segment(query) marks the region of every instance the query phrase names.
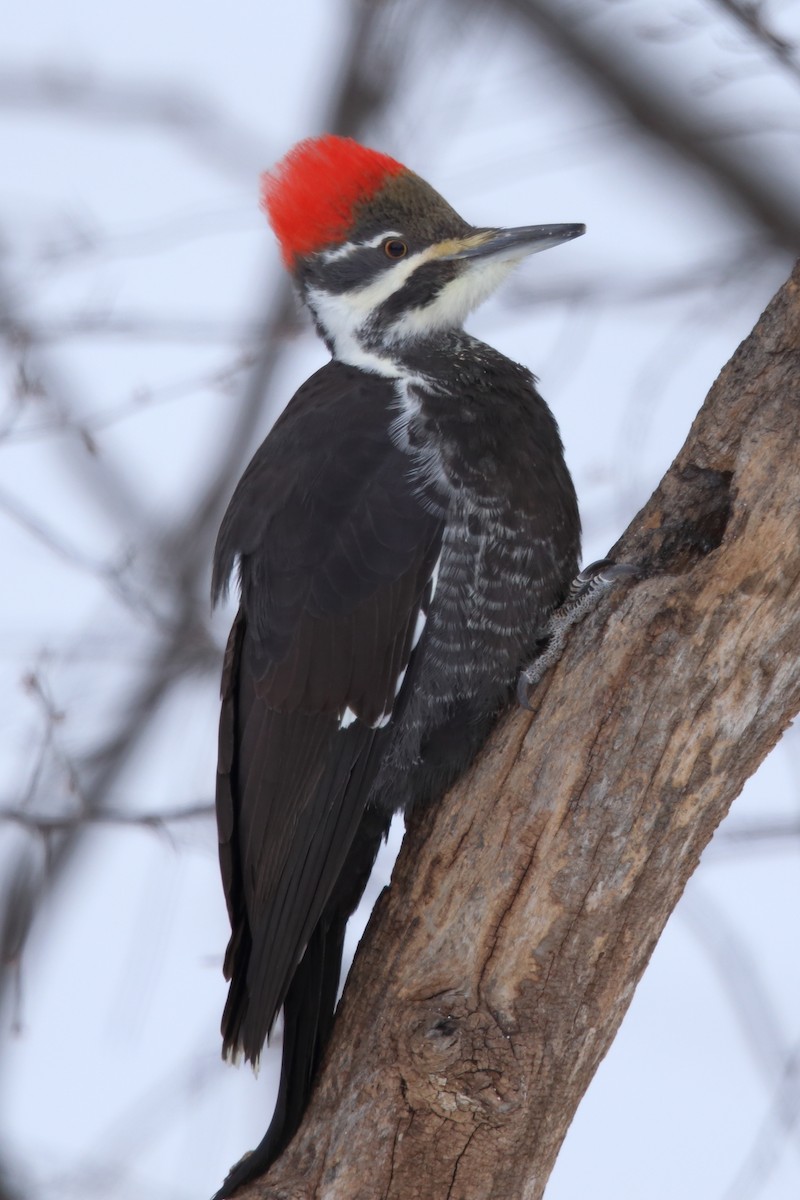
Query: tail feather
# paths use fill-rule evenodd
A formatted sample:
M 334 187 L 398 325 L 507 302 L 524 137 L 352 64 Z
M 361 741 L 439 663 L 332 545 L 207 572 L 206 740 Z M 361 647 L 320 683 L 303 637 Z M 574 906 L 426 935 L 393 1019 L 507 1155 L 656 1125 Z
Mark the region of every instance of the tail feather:
M 242 1158 L 230 1171 L 214 1200 L 224 1200 L 245 1183 L 263 1174 L 285 1149 L 298 1127 L 305 1111 L 333 1024 L 347 915 L 335 921 L 326 929 L 318 925 L 296 971 L 285 1000 L 281 1075 L 276 1106 L 267 1132 L 257 1147 Z
M 292 1140 L 306 1110 L 333 1027 L 347 921 L 359 903 L 373 866 L 381 840 L 388 828 L 387 817 L 370 808 L 365 814 L 338 883 L 295 971 L 285 999 L 281 1074 L 277 1101 L 269 1128 L 258 1146 L 233 1166 L 213 1200 L 226 1200 L 242 1185 L 265 1173 Z M 236 1013 L 226 1009 L 230 1037 L 236 1026 Z

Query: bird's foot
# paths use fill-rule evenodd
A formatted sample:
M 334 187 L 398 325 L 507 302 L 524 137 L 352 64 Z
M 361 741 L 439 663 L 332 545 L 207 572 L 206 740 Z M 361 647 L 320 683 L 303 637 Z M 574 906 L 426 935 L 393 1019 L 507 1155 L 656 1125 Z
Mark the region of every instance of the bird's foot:
M 540 654 L 521 671 L 517 686 L 518 703 L 524 708 L 530 710 L 529 692 L 541 679 L 545 673 L 561 656 L 568 631 L 594 607 L 609 588 L 618 582 L 637 576 L 637 568 L 629 564 L 603 559 L 590 564 L 581 571 L 572 582 L 567 598 L 563 604 L 551 614 L 540 636 L 543 648 Z

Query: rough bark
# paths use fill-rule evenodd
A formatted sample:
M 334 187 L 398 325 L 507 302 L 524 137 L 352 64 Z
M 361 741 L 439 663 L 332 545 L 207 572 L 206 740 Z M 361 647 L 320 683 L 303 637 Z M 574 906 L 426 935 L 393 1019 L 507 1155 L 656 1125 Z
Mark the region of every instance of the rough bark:
M 511 1200 L 540 1198 L 575 1109 L 616 1032 L 652 950 L 705 846 L 735 796 L 800 707 L 800 267 L 719 376 L 668 474 L 612 553 L 641 567 L 641 579 L 610 596 L 573 636 L 561 662 L 535 692 L 533 716 L 518 710 L 505 716 L 480 760 L 437 808 L 416 817 L 352 971 L 324 1072 L 301 1132 L 269 1174 L 242 1192 L 242 1197 L 288 1200 Z

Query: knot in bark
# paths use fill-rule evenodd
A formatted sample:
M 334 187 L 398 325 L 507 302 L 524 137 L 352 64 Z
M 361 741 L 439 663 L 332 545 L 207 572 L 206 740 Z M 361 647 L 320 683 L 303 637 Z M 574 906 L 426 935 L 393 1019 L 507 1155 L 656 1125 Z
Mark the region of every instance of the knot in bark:
M 406 1100 L 410 1108 L 434 1111 L 438 1116 L 457 1123 L 484 1124 L 502 1124 L 523 1099 L 523 1077 L 515 1053 L 510 1031 L 504 1030 L 493 1015 L 484 1008 L 471 1006 L 464 996 L 452 992 L 409 1006 L 401 1051 Z

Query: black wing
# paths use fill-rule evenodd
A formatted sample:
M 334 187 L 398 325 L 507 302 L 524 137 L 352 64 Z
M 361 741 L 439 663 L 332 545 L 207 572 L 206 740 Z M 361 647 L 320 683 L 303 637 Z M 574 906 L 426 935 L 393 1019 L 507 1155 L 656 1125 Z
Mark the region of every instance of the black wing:
M 331 362 L 301 388 L 256 455 L 237 488 L 221 528 L 215 556 L 214 596 L 224 588 L 238 556 L 242 603 L 230 637 L 223 675 L 217 798 L 221 868 L 232 931 L 224 969 L 231 983 L 223 1021 L 224 1051 L 256 1061 L 311 936 L 341 872 L 363 814 L 402 674 L 412 651 L 420 608 L 440 550 L 442 521 L 419 499 L 406 457 L 389 438 L 394 392 L 390 381 Z

